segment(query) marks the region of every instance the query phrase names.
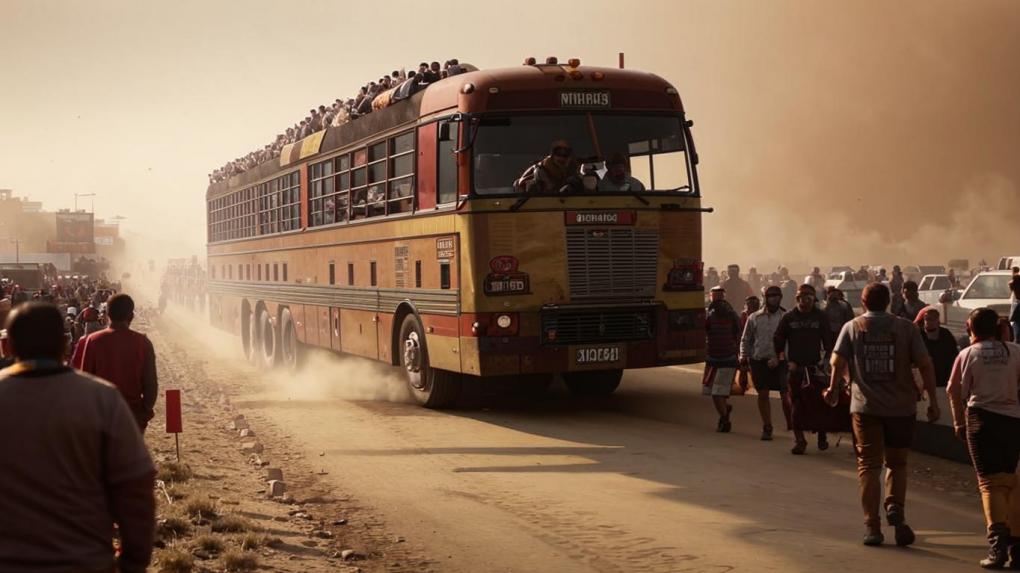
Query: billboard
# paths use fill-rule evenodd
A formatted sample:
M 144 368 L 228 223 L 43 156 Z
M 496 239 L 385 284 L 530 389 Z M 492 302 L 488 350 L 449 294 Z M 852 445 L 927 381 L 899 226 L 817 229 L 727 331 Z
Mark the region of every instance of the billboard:
M 95 247 L 93 214 L 81 212 L 59 212 L 55 214 L 56 220 L 56 241 L 48 242 L 48 251 L 53 252 L 84 253 L 94 253 Z

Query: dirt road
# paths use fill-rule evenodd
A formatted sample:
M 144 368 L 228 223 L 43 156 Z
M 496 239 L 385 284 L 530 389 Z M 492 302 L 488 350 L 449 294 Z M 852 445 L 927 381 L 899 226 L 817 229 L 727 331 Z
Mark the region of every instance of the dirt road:
M 213 381 L 228 392 L 235 408 L 266 429 L 262 434 L 291 450 L 275 454 L 304 460 L 318 473 L 321 484 L 380 518 L 379 526 L 397 539 L 418 570 L 479 572 L 484 571 L 843 571 L 886 570 L 948 572 L 976 566 L 984 546 L 980 505 L 967 467 L 915 454 L 907 514 L 919 537 L 912 549 L 864 548 L 859 543 L 863 528 L 856 492 L 856 475 L 848 440 L 822 454 L 811 448 L 808 456 L 796 458 L 787 453 L 793 439 L 781 432 L 773 443 L 761 442 L 752 398 L 735 398 L 734 434 L 716 434 L 710 405 L 699 394 L 699 372 L 694 367 L 628 372 L 617 395 L 603 400 L 576 400 L 555 387 L 546 400 L 506 407 L 494 399 L 471 411 L 431 412 L 406 402 L 399 373 L 374 363 L 314 355 L 300 374 L 259 373 L 239 361 L 239 340 L 192 327 L 194 320 L 171 314 L 161 322 L 164 335 L 197 359 L 205 360 Z

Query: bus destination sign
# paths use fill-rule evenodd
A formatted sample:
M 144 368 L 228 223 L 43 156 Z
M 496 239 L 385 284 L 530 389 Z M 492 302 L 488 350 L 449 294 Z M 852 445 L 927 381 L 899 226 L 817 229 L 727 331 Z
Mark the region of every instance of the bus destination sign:
M 567 211 L 565 214 L 565 225 L 634 225 L 636 221 L 636 212 L 632 211 Z
M 601 90 L 597 91 L 589 90 L 560 91 L 560 106 L 563 108 L 611 108 L 611 100 L 609 91 Z

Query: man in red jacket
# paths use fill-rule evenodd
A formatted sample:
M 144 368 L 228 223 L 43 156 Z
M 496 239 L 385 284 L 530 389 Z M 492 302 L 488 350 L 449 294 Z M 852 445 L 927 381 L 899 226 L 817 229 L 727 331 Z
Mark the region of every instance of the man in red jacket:
M 158 390 L 154 350 L 152 344 L 145 335 L 129 329 L 134 316 L 134 303 L 130 296 L 122 293 L 110 298 L 107 304 L 111 327 L 89 335 L 85 340 L 80 359 L 74 366 L 108 381 L 118 388 L 123 395 L 143 432 L 152 416 Z

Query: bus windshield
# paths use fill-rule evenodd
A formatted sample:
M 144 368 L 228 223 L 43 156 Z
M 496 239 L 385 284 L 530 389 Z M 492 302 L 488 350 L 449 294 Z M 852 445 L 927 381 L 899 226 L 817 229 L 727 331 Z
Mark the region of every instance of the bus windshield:
M 576 113 L 570 114 L 485 117 L 480 120 L 473 147 L 475 193 L 482 195 L 523 193 L 588 192 L 692 192 L 682 120 L 676 115 L 646 115 Z

